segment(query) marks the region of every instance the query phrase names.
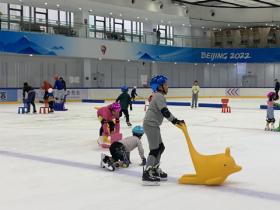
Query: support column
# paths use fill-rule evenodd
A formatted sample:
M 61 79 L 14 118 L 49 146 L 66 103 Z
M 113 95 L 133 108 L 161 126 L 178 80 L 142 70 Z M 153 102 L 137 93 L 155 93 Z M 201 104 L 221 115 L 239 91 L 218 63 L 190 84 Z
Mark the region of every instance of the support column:
M 88 27 L 89 17 L 89 13 L 86 11 L 80 10 L 82 11 L 78 11 L 74 12 L 74 29 L 77 33 L 79 37 L 84 37 L 84 38 L 88 37 Z
M 158 66 L 159 64 L 155 62 L 153 63 L 151 63 L 151 77 L 158 74 L 159 73 L 158 68 Z
M 92 82 L 91 67 L 91 60 L 89 59 L 83 59 L 83 76 L 84 74 L 83 83 L 83 87 L 90 87 L 92 86 Z

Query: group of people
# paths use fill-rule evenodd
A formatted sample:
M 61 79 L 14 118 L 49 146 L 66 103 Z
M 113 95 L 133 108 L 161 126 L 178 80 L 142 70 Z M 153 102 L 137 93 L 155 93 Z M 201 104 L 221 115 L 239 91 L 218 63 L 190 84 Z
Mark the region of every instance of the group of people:
M 44 90 L 44 94 L 43 98 L 46 105 L 47 103 L 50 109 L 50 112 L 53 112 L 54 107 L 54 103 L 63 103 L 66 89 L 66 84 L 65 80 L 57 75 L 54 76 L 55 82 L 53 87 L 48 81 L 44 80 L 41 89 Z M 33 113 L 37 113 L 35 103 L 36 93 L 33 87 L 28 84 L 28 82 L 25 82 L 23 86 L 23 103 L 27 105 L 27 114 L 28 112 L 29 114 L 31 105 L 32 105 L 33 109 Z M 54 89 L 56 89 L 55 94 L 54 96 Z
M 141 161 L 140 165 L 145 166 L 142 176 L 143 185 L 159 185 L 160 181 L 167 180 L 168 175 L 160 168 L 161 155 L 164 153 L 165 147 L 161 137 L 160 126 L 165 118 L 175 125 L 184 123 L 184 120 L 179 120 L 173 116 L 167 107 L 165 96 L 168 92 L 167 78 L 162 75 L 158 75 L 151 78 L 150 85 L 153 92 L 153 96 L 143 122 L 143 126 L 135 126 L 132 130 L 132 136 L 123 139 L 117 142 L 112 143 L 109 149 L 111 156 L 101 154 L 101 167 L 106 168 L 112 171 L 117 167 L 128 167 L 130 163 L 130 153 L 133 149 L 138 148 L 139 154 Z M 113 104 L 98 109 L 97 114 L 98 118 L 101 122 L 101 126 L 99 135 L 103 135 L 107 136 L 114 130 L 114 126 L 119 122 L 119 117 L 124 113 L 126 117 L 126 122 L 129 122 L 128 107 L 132 110 L 131 98 L 128 94 L 128 89 L 126 86 L 122 86 L 121 90 L 122 92 Z M 148 141 L 150 151 L 146 160 L 144 155 L 144 151 L 140 140 L 144 133 L 146 134 Z

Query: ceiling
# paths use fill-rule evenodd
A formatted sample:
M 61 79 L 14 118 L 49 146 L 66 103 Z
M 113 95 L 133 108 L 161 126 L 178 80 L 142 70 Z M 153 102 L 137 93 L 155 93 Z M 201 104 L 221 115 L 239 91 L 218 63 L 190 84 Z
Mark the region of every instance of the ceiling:
M 280 0 L 172 0 L 173 4 L 177 5 L 181 5 L 183 6 L 188 4 L 192 5 L 210 7 L 229 8 L 271 8 L 280 7 Z

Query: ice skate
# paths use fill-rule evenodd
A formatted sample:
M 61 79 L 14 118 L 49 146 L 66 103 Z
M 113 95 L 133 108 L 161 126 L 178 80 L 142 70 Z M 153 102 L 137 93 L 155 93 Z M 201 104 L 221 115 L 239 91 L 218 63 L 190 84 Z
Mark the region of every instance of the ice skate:
M 156 166 L 154 169 L 154 176 L 158 177 L 158 179 L 159 177 L 161 181 L 167 181 L 168 178 L 168 174 L 164 172 L 163 172 L 161 168 L 158 167 L 160 166 Z
M 105 168 L 109 170 L 110 171 L 114 171 L 115 169 L 115 167 L 113 163 L 111 162 L 110 157 L 102 153 L 101 156 L 101 162 L 100 164 L 101 168 Z
M 160 184 L 160 178 L 155 176 L 154 175 L 154 168 L 150 166 L 145 170 L 143 170 L 142 181 L 144 186 L 159 186 Z
M 127 122 L 128 127 L 129 126 L 131 126 L 133 125 L 129 122 Z

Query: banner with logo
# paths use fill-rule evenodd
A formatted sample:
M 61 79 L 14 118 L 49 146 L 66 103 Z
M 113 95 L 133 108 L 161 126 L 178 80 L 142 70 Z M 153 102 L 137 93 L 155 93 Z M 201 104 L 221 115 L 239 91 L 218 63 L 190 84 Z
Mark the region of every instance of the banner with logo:
M 0 31 L 0 52 L 5 53 L 28 54 L 36 55 L 53 56 L 73 57 L 82 58 L 89 58 L 129 60 L 138 60 L 147 61 L 196 63 L 265 63 L 280 62 L 280 48 L 242 48 L 238 49 L 204 48 L 190 48 L 155 45 L 149 45 L 140 43 L 122 42 L 109 40 L 76 38 L 57 35 L 51 35 L 36 33 L 17 32 L 5 31 Z
M 17 90 L 15 89 L 0 89 L 0 102 L 13 102 L 17 101 Z

